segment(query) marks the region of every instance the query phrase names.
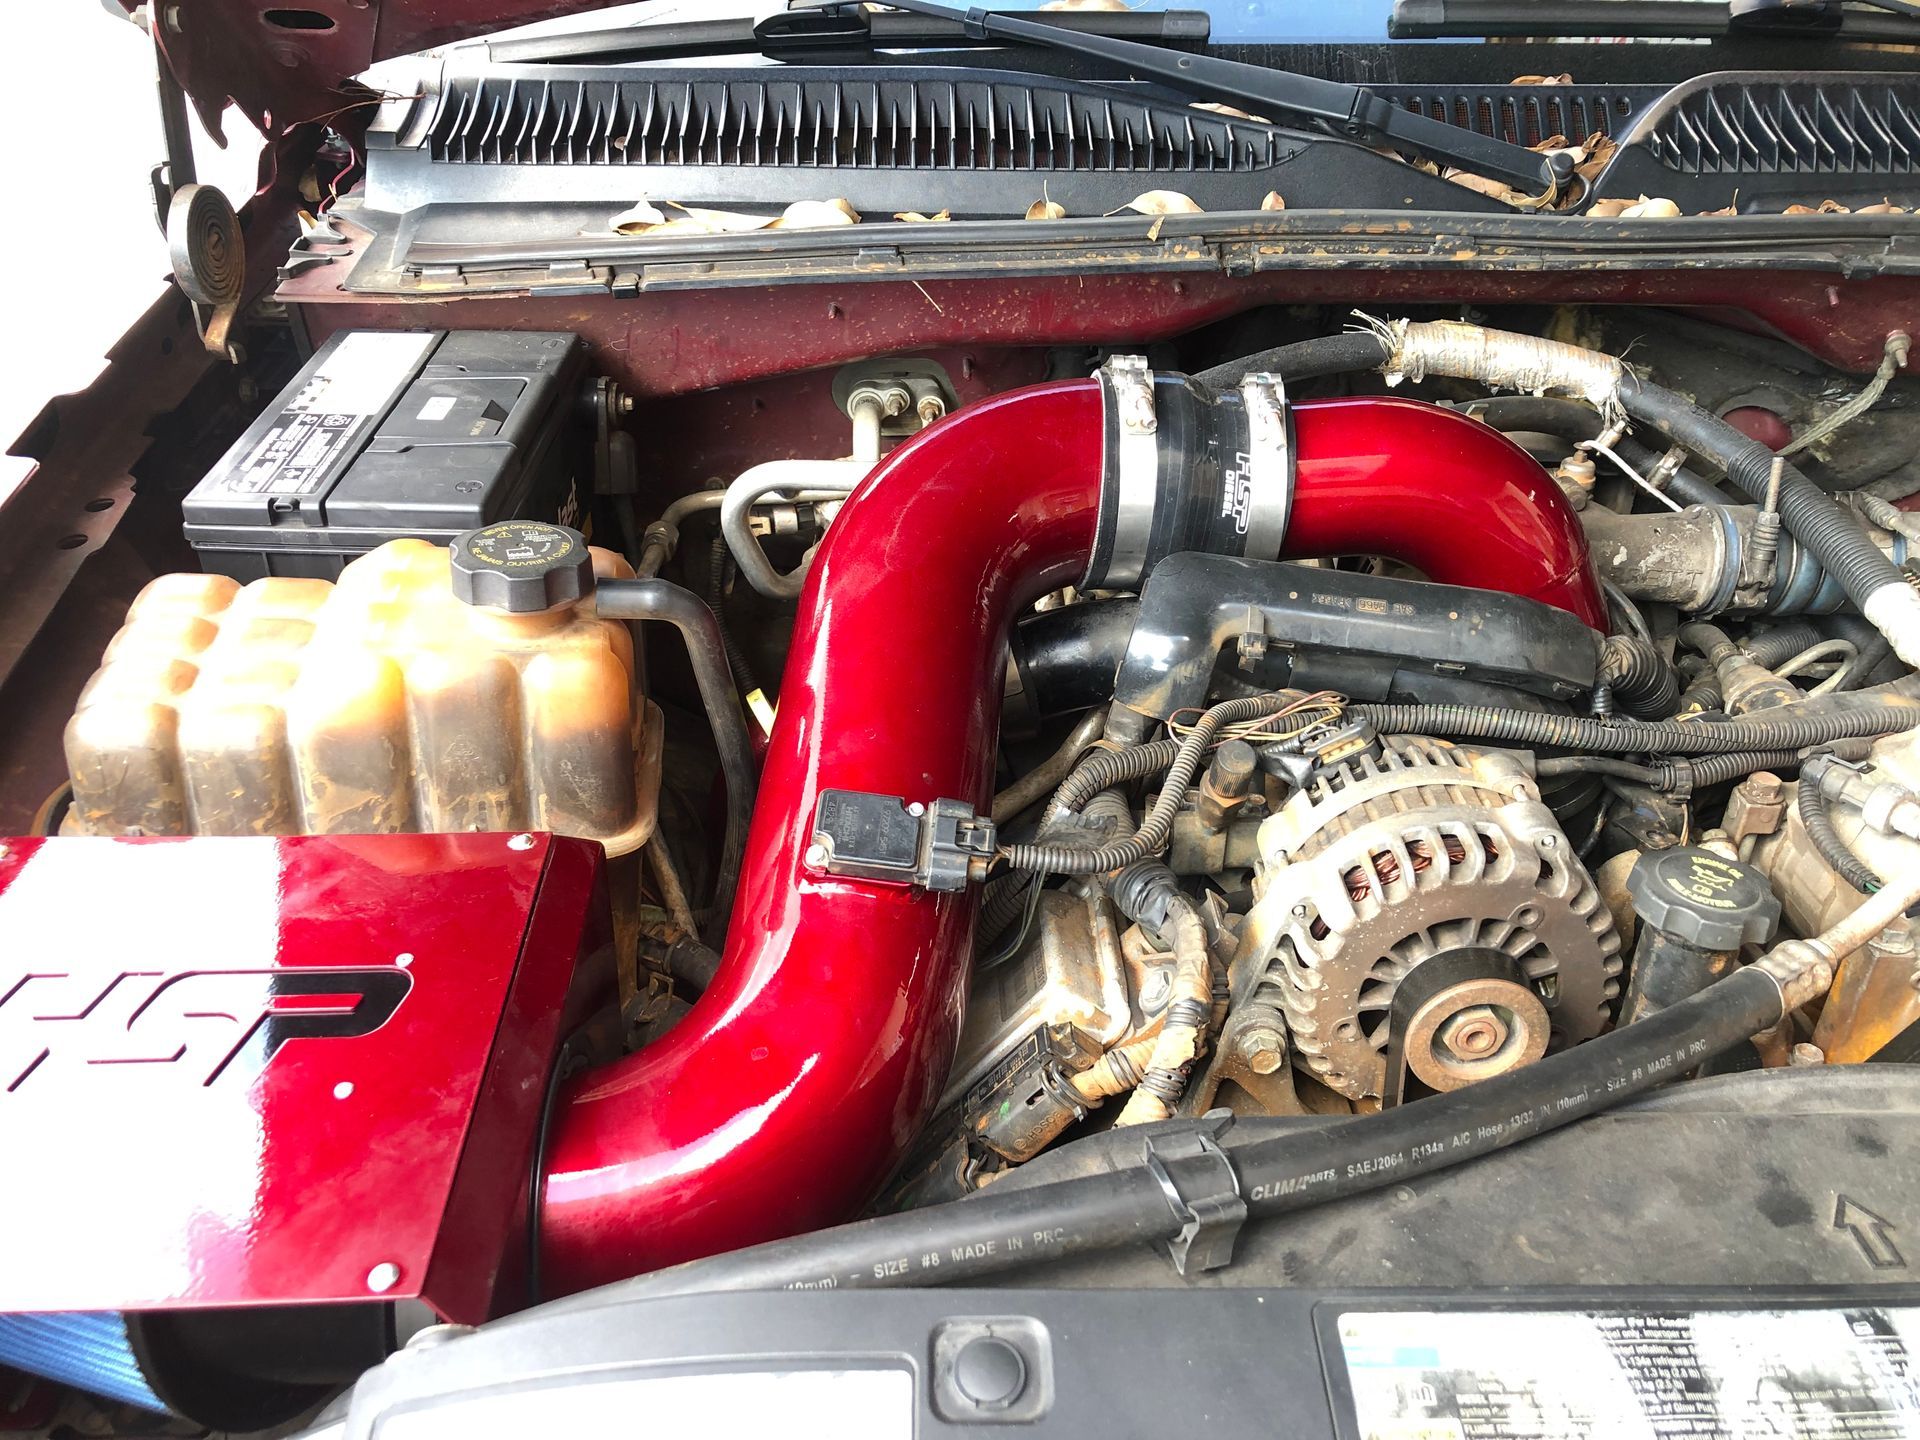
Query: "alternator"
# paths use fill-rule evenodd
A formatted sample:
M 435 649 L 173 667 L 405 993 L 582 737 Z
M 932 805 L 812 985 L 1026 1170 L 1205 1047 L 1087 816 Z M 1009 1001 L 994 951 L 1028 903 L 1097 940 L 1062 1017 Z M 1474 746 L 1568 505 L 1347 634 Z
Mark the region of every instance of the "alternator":
M 1251 999 L 1286 1015 L 1296 1066 L 1339 1093 L 1357 1099 L 1384 1093 L 1396 995 L 1418 966 L 1443 961 L 1408 993 L 1421 1001 L 1410 1022 L 1403 1002 L 1401 1048 L 1408 1067 L 1434 1089 L 1451 1089 L 1594 1036 L 1608 1023 L 1619 990 L 1620 938 L 1595 886 L 1517 756 L 1420 737 L 1390 737 L 1381 750 L 1323 771 L 1261 827 L 1261 894 L 1249 917 L 1242 955 L 1265 953 L 1266 968 Z

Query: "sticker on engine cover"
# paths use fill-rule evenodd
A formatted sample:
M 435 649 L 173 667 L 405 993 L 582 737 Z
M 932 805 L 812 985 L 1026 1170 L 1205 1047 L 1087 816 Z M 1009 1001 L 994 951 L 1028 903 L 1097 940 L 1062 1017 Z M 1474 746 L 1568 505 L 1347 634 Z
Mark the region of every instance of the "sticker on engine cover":
M 265 434 L 218 487 L 229 494 L 303 495 L 315 492 L 331 473 L 335 459 L 349 454 L 353 446 L 384 414 L 390 402 L 415 373 L 438 337 L 434 334 L 365 332 L 347 335 L 291 400 L 281 407 Z
M 1352 1400 L 1340 1417 L 1347 1440 L 1754 1440 L 1803 1436 L 1808 1440 L 1891 1440 L 1920 1432 L 1920 1308 L 1718 1311 L 1350 1311 L 1338 1315 L 1336 1334 Z

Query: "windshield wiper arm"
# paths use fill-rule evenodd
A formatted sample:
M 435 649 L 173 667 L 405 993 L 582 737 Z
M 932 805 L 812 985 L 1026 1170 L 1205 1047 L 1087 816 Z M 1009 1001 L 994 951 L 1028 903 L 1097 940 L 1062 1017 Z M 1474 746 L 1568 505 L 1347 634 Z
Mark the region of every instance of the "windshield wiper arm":
M 488 41 L 489 59 L 504 63 L 610 63 L 757 54 L 776 60 L 836 59 L 849 53 L 978 46 L 983 38 L 968 34 L 962 22 L 901 13 L 804 9 L 774 14 L 757 21 L 745 17 L 652 24 Z M 1161 12 L 1055 12 L 1039 22 L 1062 30 L 1178 45 L 1204 44 L 1210 36 L 1210 17 L 1203 11 L 1182 10 Z
M 925 0 L 886 0 L 896 8 L 921 15 L 962 22 L 968 32 L 979 37 L 1022 42 L 1120 65 L 1134 73 L 1210 99 L 1262 111 L 1283 110 L 1322 122 L 1338 133 L 1365 144 L 1396 147 L 1531 191 L 1554 193 L 1571 177 L 1573 158 L 1565 152 L 1549 156 L 1403 109 L 1366 88 L 1209 56 L 1179 52 L 1110 36 L 1070 31 L 1010 14 L 973 9 L 963 12 Z

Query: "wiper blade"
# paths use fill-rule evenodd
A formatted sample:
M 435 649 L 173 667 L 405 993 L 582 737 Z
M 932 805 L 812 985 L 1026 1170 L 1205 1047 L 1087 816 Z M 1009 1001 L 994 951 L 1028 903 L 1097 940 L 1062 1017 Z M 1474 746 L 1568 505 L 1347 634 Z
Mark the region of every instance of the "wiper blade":
M 1845 9 L 1838 0 L 1819 0 L 1815 3 L 1781 3 L 1777 0 L 1738 0 L 1718 5 L 1692 0 L 1396 0 L 1388 25 L 1389 38 L 1408 39 L 1508 37 L 1542 39 L 1589 37 L 1635 39 L 1715 39 L 1736 36 L 1915 42 L 1920 6 L 1905 0 L 1861 0 L 1884 14 Z
M 975 9 L 963 12 L 925 0 L 886 0 L 898 10 L 962 23 L 970 34 L 983 38 L 1023 42 L 1122 66 L 1135 74 L 1205 98 L 1263 112 L 1285 111 L 1321 122 L 1334 132 L 1368 145 L 1396 147 L 1534 192 L 1555 193 L 1572 176 L 1572 157 L 1566 153 L 1546 155 L 1406 110 L 1366 88 L 1199 54 L 1190 54 L 1110 36 L 1067 30 L 1026 17 Z
M 804 9 L 774 14 L 757 21 L 745 17 L 614 28 L 488 42 L 488 57 L 502 63 L 610 63 L 754 54 L 781 61 L 827 60 L 846 53 L 935 48 L 971 48 L 992 42 L 969 33 L 962 21 L 886 11 Z M 1180 10 L 1160 12 L 1056 12 L 1037 17 L 1038 22 L 1060 30 L 1170 45 L 1203 45 L 1210 37 L 1210 18 L 1204 11 Z

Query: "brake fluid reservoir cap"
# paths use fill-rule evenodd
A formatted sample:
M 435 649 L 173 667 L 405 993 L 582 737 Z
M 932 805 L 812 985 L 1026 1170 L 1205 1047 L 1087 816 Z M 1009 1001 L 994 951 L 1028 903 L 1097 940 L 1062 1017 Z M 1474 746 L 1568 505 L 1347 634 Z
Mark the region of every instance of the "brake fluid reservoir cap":
M 1746 943 L 1762 943 L 1772 936 L 1781 907 L 1761 872 L 1695 847 L 1682 846 L 1642 855 L 1631 870 L 1626 887 L 1639 918 L 1653 930 L 1708 951 L 1730 953 Z
M 540 612 L 583 599 L 593 591 L 594 580 L 591 556 L 584 535 L 562 525 L 527 521 L 504 521 L 466 532 L 455 539 L 451 548 L 452 586 L 454 595 L 465 603 L 515 613 Z

